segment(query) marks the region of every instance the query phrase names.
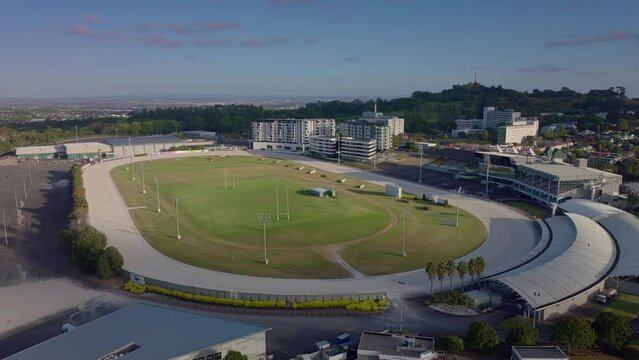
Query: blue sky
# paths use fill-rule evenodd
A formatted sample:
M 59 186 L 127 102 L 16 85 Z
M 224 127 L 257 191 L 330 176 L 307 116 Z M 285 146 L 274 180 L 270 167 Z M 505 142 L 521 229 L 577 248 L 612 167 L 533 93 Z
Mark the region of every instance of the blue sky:
M 621 85 L 627 87 L 629 95 L 639 97 L 639 1 L 594 1 L 582 0 L 512 1 L 341 0 L 1 0 L 0 9 L 0 97 L 50 97 L 153 94 L 157 93 L 258 96 L 309 96 L 386 97 L 405 96 L 416 90 L 436 91 L 470 81 L 477 71 L 480 83 L 524 90 L 567 87 L 583 90 Z

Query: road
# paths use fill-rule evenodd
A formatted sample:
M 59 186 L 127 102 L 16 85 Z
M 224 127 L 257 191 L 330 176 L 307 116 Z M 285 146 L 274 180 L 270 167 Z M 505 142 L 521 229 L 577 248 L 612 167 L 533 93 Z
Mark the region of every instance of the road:
M 421 296 L 429 286 L 422 269 L 397 274 L 356 278 L 311 280 L 305 279 L 280 279 L 237 275 L 208 270 L 188 265 L 164 256 L 151 247 L 138 232 L 129 214 L 125 204 L 110 176 L 110 170 L 125 163 L 124 158 L 89 167 L 84 172 L 84 180 L 89 206 L 89 220 L 92 225 L 106 233 L 110 244 L 120 249 L 125 261 L 125 269 L 136 274 L 183 285 L 238 292 L 292 295 L 317 295 L 386 292 L 389 298 Z M 515 262 L 533 248 L 539 237 L 533 221 L 521 214 L 493 202 L 462 196 L 459 203 L 459 207 L 477 216 L 488 228 L 487 240 L 477 249 L 464 257 L 483 256 L 487 263 L 486 275 L 508 263 Z M 443 190 L 331 163 L 292 154 L 253 152 L 252 155 L 267 155 L 296 161 L 306 166 L 382 184 L 391 182 L 403 187 L 404 191 L 416 194 L 435 193 L 448 195 L 452 205 L 456 205 L 456 196 Z M 161 159 L 179 156 L 201 156 L 197 154 L 181 154 L 177 155 L 160 155 Z M 247 152 L 224 152 L 225 155 L 248 155 Z M 156 157 L 135 158 L 135 162 L 151 160 Z

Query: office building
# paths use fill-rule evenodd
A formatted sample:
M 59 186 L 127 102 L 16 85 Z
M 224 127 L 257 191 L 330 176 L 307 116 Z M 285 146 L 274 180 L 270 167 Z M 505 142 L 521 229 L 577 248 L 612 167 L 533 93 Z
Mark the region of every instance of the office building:
M 510 125 L 502 125 L 497 128 L 497 140 L 498 144 L 520 144 L 524 138 L 528 136 L 536 136 L 539 128 L 539 121 L 535 119 L 529 120 L 520 120 L 512 122 Z
M 266 341 L 265 334 L 268 329 L 260 326 L 219 319 L 200 313 L 146 303 L 133 304 L 10 356 L 8 360 L 37 359 L 96 359 L 105 360 L 123 357 L 129 359 L 221 360 L 229 350 L 241 351 L 250 360 L 266 360 Z
M 310 143 L 310 137 L 315 136 L 335 136 L 335 119 L 265 119 L 252 122 L 252 134 L 253 148 L 258 149 L 305 151 Z

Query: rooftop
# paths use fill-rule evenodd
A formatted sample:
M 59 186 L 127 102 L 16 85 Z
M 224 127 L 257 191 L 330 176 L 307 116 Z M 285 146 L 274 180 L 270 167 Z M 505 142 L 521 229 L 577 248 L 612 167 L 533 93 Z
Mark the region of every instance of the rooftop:
M 105 142 L 113 146 L 137 145 L 152 144 L 182 143 L 182 140 L 173 135 L 154 135 L 150 136 L 135 136 L 127 137 L 111 138 L 105 139 Z
M 434 352 L 434 339 L 429 337 L 394 335 L 396 334 L 370 332 L 364 331 L 361 336 L 358 348 L 358 351 L 371 351 L 383 355 L 415 358 L 419 359 L 423 353 Z
M 62 146 L 58 145 L 53 146 L 38 146 L 20 147 L 16 147 L 16 155 L 37 154 L 54 153 L 58 152 L 62 152 L 63 150 Z
M 96 152 L 99 150 L 105 152 L 111 152 L 111 145 L 105 143 L 97 142 L 83 142 L 81 143 L 67 143 L 63 144 L 66 150 L 67 154 L 76 154 L 83 153 Z
M 609 176 L 620 177 L 620 175 L 591 168 L 583 168 L 561 163 L 536 163 L 532 164 L 527 164 L 519 166 L 521 170 L 531 170 L 540 173 L 548 174 L 556 178 L 563 179 L 595 179 L 604 176 L 611 177 Z
M 513 353 L 517 353 L 521 359 L 533 359 L 537 360 L 542 359 L 568 359 L 568 357 L 559 347 L 555 346 L 513 346 L 512 349 Z
M 113 352 L 128 348 L 130 352 L 125 355 L 128 360 L 170 358 L 243 337 L 266 331 L 265 327 L 219 319 L 199 313 L 145 303 L 135 303 L 124 308 L 34 346 L 7 358 L 9 360 L 32 359 L 98 359 Z

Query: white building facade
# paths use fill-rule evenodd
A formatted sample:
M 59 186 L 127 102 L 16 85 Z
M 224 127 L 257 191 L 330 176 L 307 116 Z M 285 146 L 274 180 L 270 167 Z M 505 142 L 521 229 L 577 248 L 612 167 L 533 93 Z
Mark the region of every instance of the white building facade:
M 404 127 L 405 119 L 394 116 L 386 116 L 382 113 L 376 111 L 376 108 L 374 112 L 367 111 L 363 112 L 362 117 L 358 120 L 372 123 L 385 125 L 389 127 L 393 136 L 396 136 L 404 133 Z
M 528 136 L 536 136 L 538 132 L 539 128 L 539 121 L 535 119 L 535 120 L 518 121 L 514 121 L 511 125 L 502 125 L 497 128 L 497 134 L 498 144 L 517 144 L 521 143 L 524 138 Z
M 362 140 L 346 137 L 341 137 L 339 148 L 341 158 L 346 160 L 365 161 L 370 161 L 375 158 L 376 154 L 377 143 L 375 139 Z
M 265 119 L 252 122 L 251 130 L 254 149 L 260 149 L 303 151 L 307 148 L 310 142 L 310 137 L 315 136 L 335 136 L 335 119 Z

